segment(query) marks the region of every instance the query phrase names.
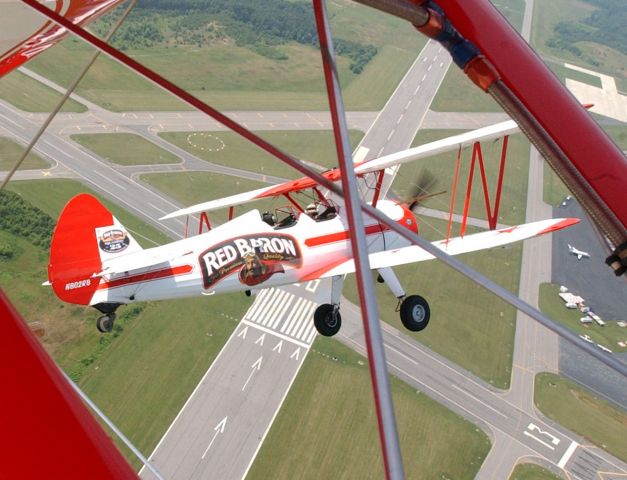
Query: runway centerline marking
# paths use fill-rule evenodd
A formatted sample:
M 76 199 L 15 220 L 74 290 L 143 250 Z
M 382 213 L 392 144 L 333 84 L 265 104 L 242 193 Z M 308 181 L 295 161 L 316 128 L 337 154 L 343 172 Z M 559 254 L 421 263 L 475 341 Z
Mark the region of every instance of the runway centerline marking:
M 472 398 L 486 407 L 505 418 L 508 418 L 508 416 L 496 409 L 486 403 L 477 397 L 466 390 L 463 389 L 455 384 L 452 384 L 451 386 L 462 393 Z

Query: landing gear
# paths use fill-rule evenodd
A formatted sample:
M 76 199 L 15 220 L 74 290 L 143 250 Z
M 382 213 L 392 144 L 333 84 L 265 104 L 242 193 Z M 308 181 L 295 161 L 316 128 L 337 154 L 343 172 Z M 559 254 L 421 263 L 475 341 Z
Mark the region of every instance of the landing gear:
M 116 317 L 115 313 L 111 313 L 100 316 L 97 320 L 96 325 L 99 332 L 104 333 L 108 333 L 112 331 L 114 323 Z
M 317 330 L 321 335 L 329 337 L 335 335 L 340 330 L 341 324 L 341 316 L 339 310 L 339 305 L 327 304 L 322 304 L 314 311 L 314 324 Z
M 427 301 L 423 297 L 416 295 L 412 295 L 404 298 L 400 307 L 400 317 L 403 324 L 408 330 L 416 332 L 423 330 L 428 325 L 430 317 L 430 309 Z
M 108 333 L 112 331 L 116 317 L 115 311 L 116 311 L 118 307 L 122 305 L 121 303 L 100 303 L 92 306 L 99 311 L 102 315 L 97 319 L 96 324 L 98 331 L 102 333 Z

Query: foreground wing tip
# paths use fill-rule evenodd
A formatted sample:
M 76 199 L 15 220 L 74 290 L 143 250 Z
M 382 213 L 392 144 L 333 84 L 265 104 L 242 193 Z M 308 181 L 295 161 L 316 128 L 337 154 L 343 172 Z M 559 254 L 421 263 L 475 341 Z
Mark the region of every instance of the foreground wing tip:
M 548 227 L 537 233 L 537 235 L 540 235 L 560 230 L 580 223 L 580 218 L 564 218 L 562 219 L 555 219 L 555 223 L 552 224 Z

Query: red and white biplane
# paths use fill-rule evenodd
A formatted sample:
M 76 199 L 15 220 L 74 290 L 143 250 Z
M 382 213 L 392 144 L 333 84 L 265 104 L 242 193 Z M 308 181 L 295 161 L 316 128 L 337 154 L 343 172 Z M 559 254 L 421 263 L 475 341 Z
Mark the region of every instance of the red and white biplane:
M 349 239 L 349 224 L 344 212 L 342 199 L 326 191 L 309 178 L 304 178 L 203 203 L 171 213 L 161 219 L 201 214 L 199 234 L 158 247 L 143 249 L 124 226 L 95 198 L 85 194 L 72 198 L 61 214 L 52 239 L 49 269 L 49 282 L 60 299 L 74 304 L 91 305 L 103 313 L 96 323 L 101 332 L 111 331 L 117 308 L 128 303 L 241 291 L 251 294 L 259 289 L 332 277 L 330 302 L 319 306 L 314 313 L 314 323 L 319 333 L 328 336 L 336 334 L 341 326 L 339 307 L 344 276 L 355 271 Z M 519 129 L 512 120 L 451 137 L 356 165 L 355 172 L 361 180 L 362 199 L 407 229 L 418 232 L 418 220 L 407 204 L 387 198 L 389 187 L 399 165 L 431 155 L 457 149 L 514 133 Z M 364 219 L 370 264 L 399 299 L 401 320 L 408 330 L 420 331 L 429 323 L 430 311 L 427 301 L 419 295 L 407 296 L 393 270 L 394 266 L 431 259 L 431 255 L 366 215 Z M 497 247 L 561 229 L 577 223 L 578 219 L 553 219 L 441 240 L 433 244 L 453 255 Z M 257 200 L 283 196 L 291 203 L 273 213 L 253 210 L 233 219 L 233 207 Z M 207 212 L 229 208 L 229 221 L 202 234 L 203 222 L 208 225 Z M 305 206 L 295 200 L 294 195 L 305 190 L 312 191 L 314 201 Z M 328 180 L 338 181 L 341 171 L 334 169 L 323 174 Z

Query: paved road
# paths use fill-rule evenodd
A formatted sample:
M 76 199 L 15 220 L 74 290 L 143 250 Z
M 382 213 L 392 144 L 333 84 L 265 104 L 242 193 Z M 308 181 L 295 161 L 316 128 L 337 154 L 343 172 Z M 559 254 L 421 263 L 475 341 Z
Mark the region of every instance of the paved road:
M 152 454 L 150 460 L 168 480 L 217 479 L 240 479 L 245 477 L 269 429 L 309 351 L 316 334 L 311 317 L 316 306 L 329 295 L 329 282 L 312 281 L 306 284 L 263 290 L 244 317 Z M 144 468 L 139 475 L 144 479 L 156 478 Z

